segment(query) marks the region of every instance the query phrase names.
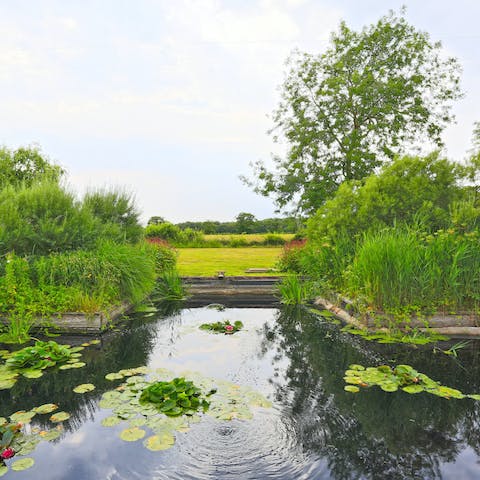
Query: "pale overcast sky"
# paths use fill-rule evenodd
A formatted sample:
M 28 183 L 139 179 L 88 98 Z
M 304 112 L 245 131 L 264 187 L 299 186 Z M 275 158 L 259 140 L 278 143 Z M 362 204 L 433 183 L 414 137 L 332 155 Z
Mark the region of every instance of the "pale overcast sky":
M 278 86 L 282 83 L 286 58 L 294 48 L 314 53 L 324 51 L 331 31 L 336 29 L 341 19 L 356 28 L 375 21 L 390 9 L 406 5 L 408 22 L 431 34 L 432 40 L 441 40 L 447 54 L 456 56 L 463 66 L 463 87 L 467 95 L 456 106 L 457 123 L 444 134 L 449 157 L 461 160 L 469 147 L 473 122 L 480 119 L 480 34 L 478 28 L 480 0 L 438 0 L 395 1 L 381 0 L 223 0 L 0 0 L 0 86 L 3 96 L 0 124 L 0 143 L 10 148 L 35 143 L 52 159 L 67 169 L 70 186 L 80 193 L 88 186 L 121 185 L 134 192 L 144 220 L 158 214 L 174 222 L 190 219 L 232 220 L 240 211 L 251 212 L 259 218 L 273 216 L 273 202 L 251 192 L 237 177 L 241 174 L 250 174 L 249 162 L 259 159 L 268 160 L 273 146 L 267 131 L 271 125 L 268 117 L 278 101 Z

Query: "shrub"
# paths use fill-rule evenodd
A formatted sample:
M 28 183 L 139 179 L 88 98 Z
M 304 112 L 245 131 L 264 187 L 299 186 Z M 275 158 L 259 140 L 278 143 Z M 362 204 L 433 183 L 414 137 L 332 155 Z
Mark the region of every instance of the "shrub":
M 28 187 L 23 186 L 16 189 L 10 186 L 0 190 L 0 254 L 5 254 L 10 251 L 14 251 L 19 255 L 42 255 L 54 252 L 93 247 L 98 237 L 97 223 L 91 214 L 80 209 L 73 194 L 60 187 L 56 182 L 46 181 Z
M 174 270 L 176 266 L 177 256 L 176 250 L 171 247 L 166 241 L 156 238 L 151 238 L 146 240 L 152 247 L 155 257 L 155 266 L 157 275 L 159 275 L 166 271 L 170 270 Z
M 302 271 L 301 260 L 300 260 L 303 253 L 303 250 L 306 244 L 306 240 L 292 240 L 292 241 L 285 243 L 283 250 L 278 262 L 277 266 L 280 271 L 285 272 L 299 273 Z
M 101 231 L 102 238 L 122 243 L 123 242 L 135 243 L 139 241 L 143 234 L 143 229 L 139 222 L 139 213 L 134 203 L 132 195 L 124 191 L 116 189 L 109 190 L 99 190 L 87 192 L 83 199 L 83 208 L 93 215 L 94 218 L 99 220 L 98 227 Z
M 283 245 L 287 242 L 280 235 L 272 234 L 267 234 L 264 239 L 263 242 L 264 245 L 269 245 L 274 246 Z
M 448 227 L 450 222 L 449 207 L 454 202 L 463 200 L 470 195 L 470 188 L 462 186 L 462 181 L 466 178 L 467 170 L 459 165 L 439 157 L 438 152 L 424 157 L 402 157 L 385 166 L 378 175 L 371 175 L 363 182 L 346 182 L 341 185 L 334 197 L 326 202 L 308 222 L 308 239 L 321 241 L 326 237 L 332 239 L 343 233 L 353 236 L 372 229 L 377 229 L 398 224 L 411 224 L 420 219 L 425 227 L 430 231 Z
M 181 232 L 180 228 L 168 222 L 164 222 L 166 223 L 148 225 L 145 229 L 145 236 L 148 238 L 159 238 L 167 241 L 171 243 L 178 242 L 181 238 Z

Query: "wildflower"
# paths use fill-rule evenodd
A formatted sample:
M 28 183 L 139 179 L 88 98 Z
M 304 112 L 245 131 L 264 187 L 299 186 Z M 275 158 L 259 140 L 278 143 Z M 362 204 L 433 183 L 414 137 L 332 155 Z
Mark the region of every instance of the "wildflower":
M 15 451 L 12 448 L 8 447 L 0 454 L 0 458 L 4 460 L 12 457 L 15 455 Z

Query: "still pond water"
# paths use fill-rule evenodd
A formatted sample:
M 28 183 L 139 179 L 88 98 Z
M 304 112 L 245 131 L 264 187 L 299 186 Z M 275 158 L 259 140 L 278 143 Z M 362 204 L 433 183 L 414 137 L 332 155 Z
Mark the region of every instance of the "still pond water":
M 87 366 L 82 369 L 50 372 L 38 379 L 22 379 L 10 390 L 0 391 L 0 417 L 52 401 L 71 414 L 61 438 L 51 442 L 41 442 L 30 456 L 35 459 L 35 466 L 23 472 L 8 472 L 4 478 L 37 480 L 232 479 L 468 479 L 480 479 L 480 403 L 473 400 L 447 400 L 424 393 L 412 395 L 403 392 L 387 393 L 375 387 L 356 394 L 344 392 L 343 373 L 350 363 L 359 363 L 366 366 L 407 363 L 436 380 L 467 393 L 480 393 L 479 344 L 472 341 L 456 358 L 432 351 L 432 346 L 420 347 L 375 344 L 339 331 L 339 327 L 305 310 L 249 309 L 228 309 L 221 311 L 205 308 L 184 310 L 173 316 L 144 318 L 135 314 L 124 330 L 104 336 L 101 344 L 87 348 L 82 354 Z M 141 365 L 169 369 L 179 374 L 186 370 L 252 387 L 270 400 L 274 407 L 255 409 L 253 420 L 220 421 L 207 416 L 185 433 L 177 432 L 175 445 L 167 450 L 153 452 L 143 448 L 142 441 L 124 442 L 118 436 L 125 425 L 106 428 L 100 422 L 111 413 L 97 406 L 102 393 L 114 387 L 104 377 L 107 373 Z M 199 324 L 227 319 L 243 321 L 245 329 L 233 336 L 215 335 L 198 329 Z M 97 389 L 84 395 L 73 394 L 72 387 L 82 383 L 94 383 Z M 41 426 L 36 416 L 31 424 Z

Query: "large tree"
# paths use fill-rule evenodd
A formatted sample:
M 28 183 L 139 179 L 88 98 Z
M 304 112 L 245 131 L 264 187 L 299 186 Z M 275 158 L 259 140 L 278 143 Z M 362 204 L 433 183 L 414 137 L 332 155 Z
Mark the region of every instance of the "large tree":
M 356 32 L 342 22 L 337 33 L 332 34 L 330 45 L 324 53 L 317 55 L 295 51 L 288 59 L 289 71 L 281 88 L 281 101 L 273 116 L 274 127 L 271 132 L 276 141 L 286 142 L 288 149 L 284 158 L 275 155 L 273 171 L 260 161 L 255 164 L 255 181 L 246 180 L 258 193 L 273 197 L 280 210 L 293 203 L 299 213 L 310 214 L 325 202 L 345 180 L 361 180 L 384 162 L 405 151 L 405 147 L 427 143 L 442 146 L 441 134 L 445 126 L 452 121 L 451 106 L 453 101 L 461 96 L 459 84 L 460 66 L 455 58 L 441 58 L 441 43 L 432 43 L 427 33 L 418 30 L 408 23 L 403 16 L 391 12 L 376 23 Z

